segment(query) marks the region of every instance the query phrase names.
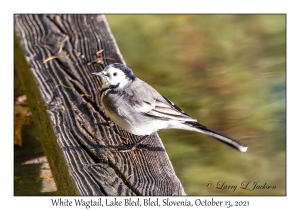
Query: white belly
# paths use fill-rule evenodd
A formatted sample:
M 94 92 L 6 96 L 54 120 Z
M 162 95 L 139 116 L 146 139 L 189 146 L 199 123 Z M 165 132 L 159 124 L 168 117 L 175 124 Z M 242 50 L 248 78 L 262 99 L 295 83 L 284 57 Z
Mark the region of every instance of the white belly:
M 128 132 L 133 134 L 142 136 L 145 135 L 149 135 L 161 129 L 165 129 L 168 128 L 168 122 L 166 121 L 160 121 L 158 120 L 154 122 L 154 121 L 142 123 L 136 123 L 136 124 L 133 122 L 131 123 L 120 117 L 115 114 L 110 113 L 109 111 L 105 110 L 108 115 L 112 121 L 118 125 L 120 127 Z

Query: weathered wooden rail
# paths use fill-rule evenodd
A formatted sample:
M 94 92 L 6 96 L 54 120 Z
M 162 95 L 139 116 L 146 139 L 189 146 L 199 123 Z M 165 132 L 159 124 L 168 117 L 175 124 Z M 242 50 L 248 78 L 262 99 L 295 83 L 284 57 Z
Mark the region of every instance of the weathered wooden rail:
M 115 126 L 108 126 L 108 118 L 101 106 L 99 98 L 101 84 L 99 78 L 90 73 L 102 70 L 105 65 L 116 62 L 125 63 L 103 15 L 15 15 L 15 68 L 23 84 L 36 125 L 39 132 L 39 137 L 49 161 L 60 195 L 185 195 L 184 190 L 174 171 L 163 145 L 158 135 L 154 134 L 145 142 L 148 146 L 136 151 L 132 151 L 123 153 L 111 150 L 125 144 L 120 136 L 128 137 L 130 144 L 138 141 L 140 137 L 132 135 Z M 96 64 L 88 65 L 89 62 L 99 58 L 95 53 L 103 49 L 102 55 L 104 64 Z

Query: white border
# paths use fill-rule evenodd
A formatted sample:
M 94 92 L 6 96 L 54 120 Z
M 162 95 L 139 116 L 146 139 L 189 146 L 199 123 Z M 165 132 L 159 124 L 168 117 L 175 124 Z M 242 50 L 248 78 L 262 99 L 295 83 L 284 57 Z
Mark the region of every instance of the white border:
M 300 48 L 299 44 L 300 30 L 299 24 L 300 20 L 299 7 L 296 1 L 259 1 L 255 0 L 249 1 L 214 1 L 161 1 L 154 0 L 150 1 L 112 1 L 104 0 L 71 2 L 73 1 L 35 1 L 29 0 L 27 1 L 14 1 L 12 6 L 7 2 L 1 6 L 1 58 L 1 89 L 2 93 L 1 112 L 1 128 L 2 132 L 1 145 L 1 156 L 0 160 L 1 168 L 1 204 L 11 209 L 19 207 L 23 209 L 29 207 L 31 210 L 51 207 L 51 197 L 14 197 L 13 194 L 13 81 L 13 13 L 20 13 L 114 13 L 149 13 L 153 14 L 158 13 L 220 13 L 224 14 L 233 13 L 239 14 L 244 13 L 276 13 L 287 14 L 287 106 L 287 169 L 287 196 L 277 196 L 225 197 L 213 197 L 217 200 L 229 201 L 242 200 L 246 200 L 250 201 L 250 206 L 246 209 L 260 209 L 263 207 L 274 207 L 299 206 L 297 193 L 299 188 L 299 156 L 297 150 L 300 140 L 297 132 L 299 129 L 299 113 L 300 103 L 299 96 L 300 88 L 299 67 L 300 57 L 299 52 Z M 66 209 L 71 207 L 56 207 L 56 209 Z M 198 197 L 187 197 L 190 199 L 198 199 Z M 182 207 L 167 207 L 170 208 L 184 208 Z M 219 207 L 210 207 L 211 210 Z M 88 196 L 84 199 L 90 199 Z

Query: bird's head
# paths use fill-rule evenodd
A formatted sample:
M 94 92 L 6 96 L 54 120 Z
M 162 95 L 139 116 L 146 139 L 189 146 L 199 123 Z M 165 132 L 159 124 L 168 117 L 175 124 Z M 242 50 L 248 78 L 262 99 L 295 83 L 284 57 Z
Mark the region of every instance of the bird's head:
M 120 88 L 122 88 L 131 82 L 136 78 L 132 70 L 125 65 L 123 64 L 118 63 L 114 63 L 106 66 L 103 71 L 94 73 L 91 74 L 93 74 L 101 77 L 102 84 L 102 88 L 105 88 L 111 86 L 116 86 L 116 85 Z

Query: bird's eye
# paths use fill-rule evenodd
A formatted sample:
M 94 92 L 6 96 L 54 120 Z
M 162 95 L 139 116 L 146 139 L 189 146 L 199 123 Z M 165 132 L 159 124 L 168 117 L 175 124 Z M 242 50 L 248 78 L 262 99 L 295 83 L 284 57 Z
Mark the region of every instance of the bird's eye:
M 117 76 L 117 72 L 115 72 L 114 71 L 113 76 Z

